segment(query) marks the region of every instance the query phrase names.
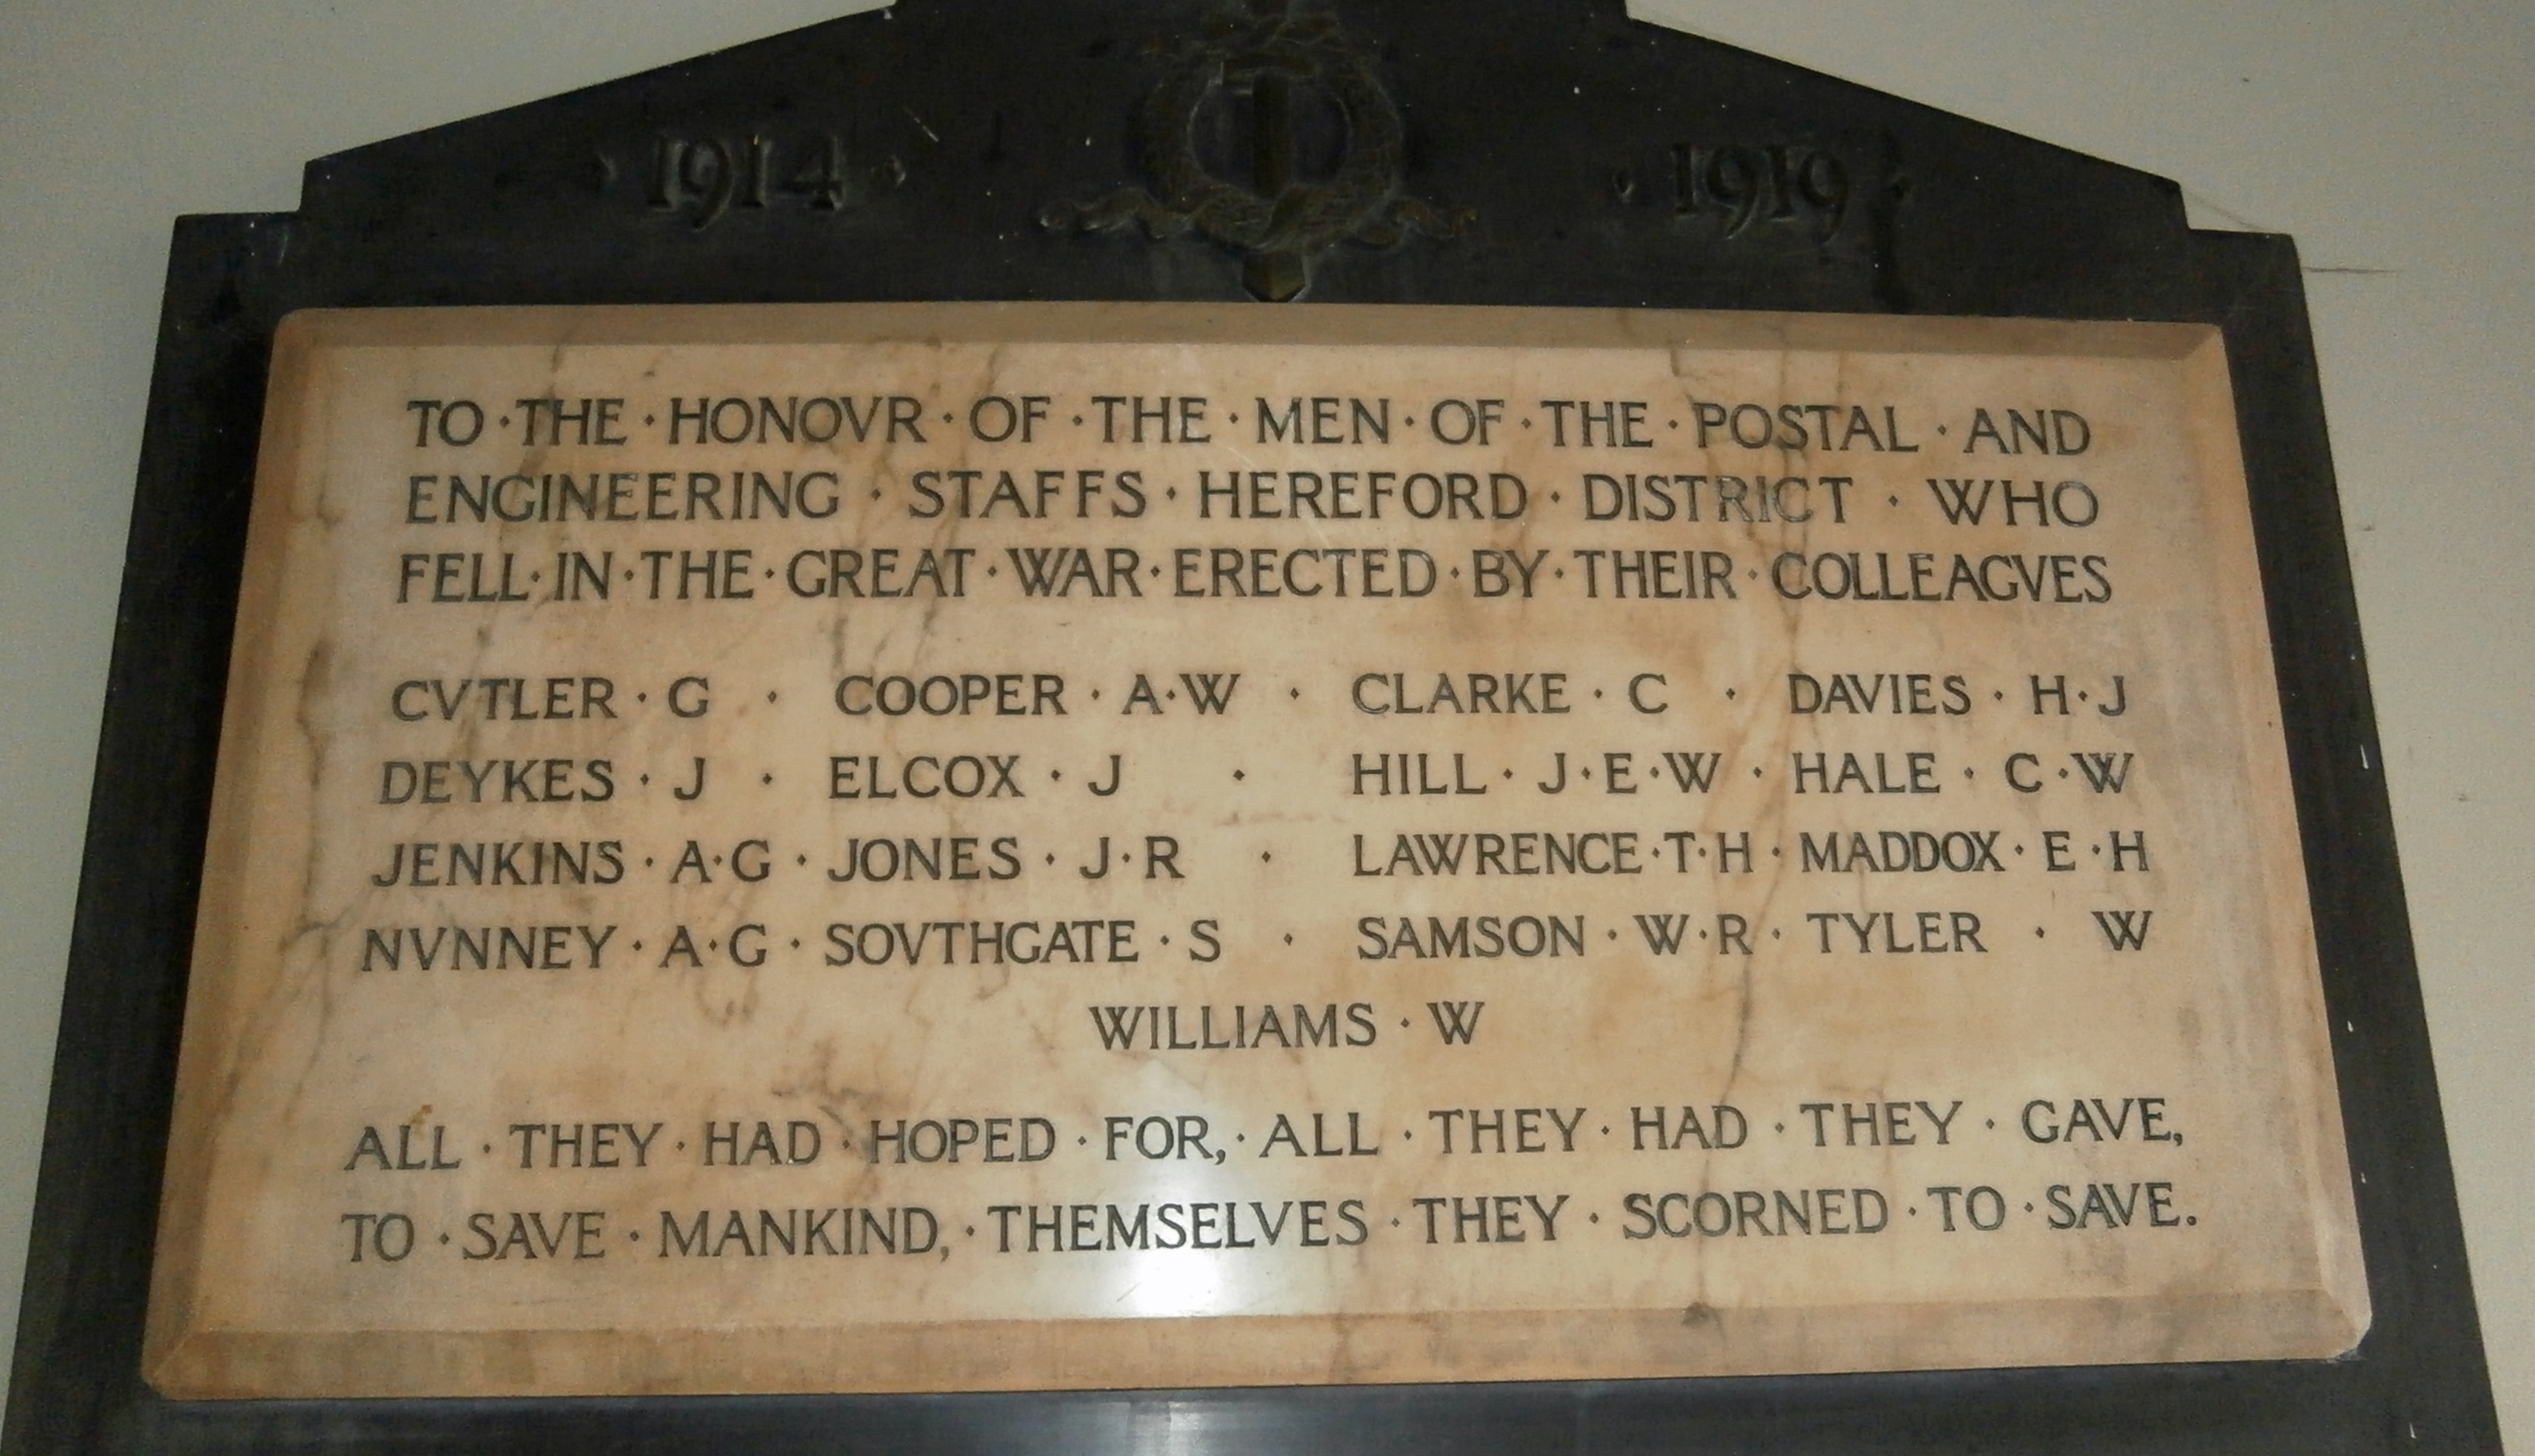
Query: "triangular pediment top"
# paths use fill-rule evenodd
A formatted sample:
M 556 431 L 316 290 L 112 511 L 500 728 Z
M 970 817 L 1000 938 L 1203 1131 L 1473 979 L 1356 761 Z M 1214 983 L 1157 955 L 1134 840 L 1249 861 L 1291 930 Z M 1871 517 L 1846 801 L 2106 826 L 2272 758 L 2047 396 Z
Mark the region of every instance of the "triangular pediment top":
M 449 301 L 471 297 L 468 274 L 527 247 L 589 260 L 563 289 L 567 299 L 668 297 L 704 259 L 728 268 L 718 297 L 1229 297 L 1482 301 L 1516 280 L 1529 301 L 2009 313 L 2039 283 L 2173 253 L 2187 234 L 2178 188 L 2168 181 L 1725 44 L 1630 18 L 1618 0 L 1310 0 L 1233 8 L 1175 0 L 904 0 L 633 76 L 312 161 L 299 219 L 306 245 L 446 270 Z

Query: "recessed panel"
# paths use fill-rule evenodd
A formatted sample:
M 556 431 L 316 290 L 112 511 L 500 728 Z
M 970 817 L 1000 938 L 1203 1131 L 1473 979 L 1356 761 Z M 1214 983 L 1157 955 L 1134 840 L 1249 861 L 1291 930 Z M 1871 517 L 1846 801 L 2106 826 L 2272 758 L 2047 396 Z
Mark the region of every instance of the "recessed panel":
M 190 1397 L 986 1389 L 1568 1378 L 2332 1357 L 2368 1322 L 2295 818 L 2223 351 L 2207 328 L 1526 310 L 913 305 L 739 309 L 390 311 L 298 315 L 277 349 L 201 915 L 152 1313 L 151 1378 Z

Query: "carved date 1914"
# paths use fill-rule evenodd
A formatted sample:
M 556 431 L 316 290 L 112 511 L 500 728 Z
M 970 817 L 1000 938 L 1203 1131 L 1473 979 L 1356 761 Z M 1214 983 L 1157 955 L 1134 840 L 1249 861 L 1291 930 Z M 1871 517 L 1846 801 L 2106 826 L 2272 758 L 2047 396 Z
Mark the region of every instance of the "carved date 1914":
M 906 174 L 902 161 L 893 154 L 871 161 L 854 156 L 841 135 L 825 133 L 787 142 L 754 134 L 738 140 L 717 136 L 658 136 L 653 142 L 642 182 L 648 207 L 656 212 L 682 216 L 700 231 L 735 209 L 763 210 L 790 198 L 814 212 L 835 212 L 860 205 L 902 184 Z

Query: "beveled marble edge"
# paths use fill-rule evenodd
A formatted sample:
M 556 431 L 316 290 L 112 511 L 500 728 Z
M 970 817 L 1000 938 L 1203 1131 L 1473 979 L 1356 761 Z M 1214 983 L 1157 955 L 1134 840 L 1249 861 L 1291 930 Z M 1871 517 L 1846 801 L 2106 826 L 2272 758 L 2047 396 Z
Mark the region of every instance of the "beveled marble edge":
M 2034 1367 L 2037 1350 L 2092 1345 L 2086 1365 L 2333 1359 L 2356 1347 L 2366 1319 L 2320 1289 L 2218 1296 L 1753 1309 L 1468 1311 L 1433 1315 L 1192 1317 L 1122 1321 L 979 1321 L 863 1326 L 659 1329 L 646 1332 L 534 1329 L 471 1332 L 195 1332 L 161 1353 L 147 1371 L 152 1385 L 174 1399 L 941 1392 L 1688 1377 L 1782 1373 L 1800 1360 L 1809 1373 Z M 711 1342 L 720 1358 L 696 1362 L 697 1342 Z
M 283 696 L 271 692 L 282 641 L 273 628 L 287 612 L 292 584 L 283 571 L 305 513 L 307 482 L 316 474 L 302 460 L 318 432 L 314 417 L 322 406 L 315 377 L 323 347 L 317 338 L 286 325 L 278 332 L 270 367 L 212 796 L 186 989 L 176 1094 L 170 1116 L 144 1330 L 143 1367 L 152 1368 L 195 1328 L 204 1278 L 204 1244 L 210 1177 L 234 1068 L 243 1049 L 229 1031 L 261 988 L 238 969 L 256 961 L 239 953 L 246 927 L 231 912 L 245 896 L 251 868 L 244 844 L 266 777 L 291 765 L 265 753 Z
M 1605 310 L 1453 305 L 1287 305 L 1077 302 L 628 305 L 300 310 L 283 319 L 276 348 L 445 345 L 804 344 L 893 341 L 988 342 L 1114 342 L 1697 349 L 1736 351 L 1830 350 L 1839 352 L 2182 359 L 2218 335 L 2213 326 L 2195 324 L 1713 311 Z
M 2356 1217 L 2354 1188 L 2315 928 L 2303 834 L 2276 835 L 2261 845 L 2271 943 L 2295 948 L 2269 967 L 2284 1034 L 2294 1038 L 2323 1031 L 2319 1057 L 2290 1059 L 2289 1074 L 2300 1082 L 2307 1116 L 2297 1128 L 2297 1166 L 2307 1183 L 2308 1225 L 2325 1292 L 2356 1323 L 2351 1345 L 2372 1325 L 2374 1311 Z M 2218 619 L 2236 660 L 2231 678 L 2247 738 L 2249 789 L 2274 795 L 2297 822 L 2305 819 L 2288 759 L 2285 716 L 2253 515 L 2236 400 L 2224 337 L 2213 328 L 2178 361 L 2188 404 L 2184 414 L 2205 498 L 2220 505 L 2208 521 L 2213 549 L 2234 556 L 2237 570 L 2214 574 L 2213 586 L 2227 601 Z

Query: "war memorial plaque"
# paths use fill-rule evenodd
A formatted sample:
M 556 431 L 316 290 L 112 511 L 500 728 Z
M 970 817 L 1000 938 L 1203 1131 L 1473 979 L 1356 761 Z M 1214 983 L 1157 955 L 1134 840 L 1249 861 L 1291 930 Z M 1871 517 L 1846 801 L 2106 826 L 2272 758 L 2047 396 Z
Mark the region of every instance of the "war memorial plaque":
M 1762 1450 L 2497 1450 L 2293 245 L 2187 226 L 2174 184 L 1565 0 L 1347 0 L 1224 12 L 1176 0 L 913 0 L 657 72 L 314 161 L 298 212 L 180 222 L 135 511 L 3 1451 Z
M 830 308 L 311 314 L 284 324 L 264 437 L 154 1297 L 153 1378 L 183 1395 L 564 1394 L 1565 1378 L 2337 1356 L 2368 1322 L 2222 344 L 2205 327 L 1508 310 L 902 305 Z

